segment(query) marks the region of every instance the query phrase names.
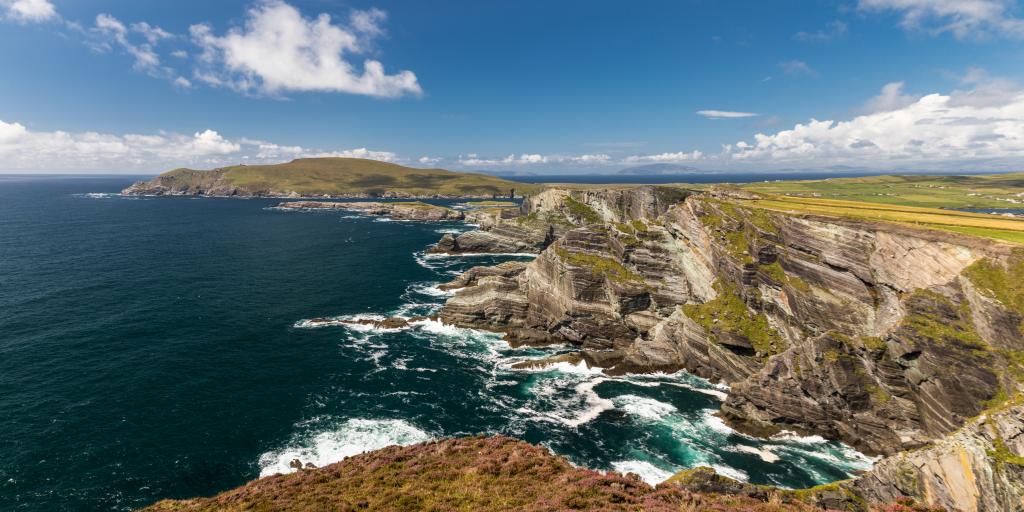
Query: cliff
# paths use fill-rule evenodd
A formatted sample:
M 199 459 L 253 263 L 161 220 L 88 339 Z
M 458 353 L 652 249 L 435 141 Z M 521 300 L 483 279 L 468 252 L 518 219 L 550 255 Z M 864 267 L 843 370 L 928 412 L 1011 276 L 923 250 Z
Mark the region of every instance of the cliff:
M 440 169 L 418 169 L 380 161 L 349 158 L 306 158 L 275 165 L 240 165 L 204 171 L 188 169 L 177 169 L 162 174 L 151 180 L 135 183 L 121 192 L 126 195 L 184 195 L 188 196 L 299 197 L 391 198 L 417 198 L 506 197 L 516 194 L 535 193 L 542 188 L 535 185 L 515 182 L 477 173 L 456 172 Z
M 868 453 L 895 456 L 911 452 L 932 461 L 930 452 L 969 422 L 1024 390 L 1024 288 L 1024 251 L 1014 245 L 912 225 L 764 208 L 758 195 L 725 188 L 699 194 L 663 186 L 615 190 L 547 191 L 525 202 L 524 216 L 560 219 L 565 232 L 550 242 L 533 262 L 496 271 L 477 270 L 440 312 L 442 322 L 505 332 L 510 343 L 570 343 L 579 347 L 581 359 L 610 373 L 684 370 L 731 386 L 720 414 L 737 428 L 760 435 L 789 429 L 840 440 Z M 874 473 L 884 485 L 855 488 L 867 502 L 878 503 L 894 496 L 912 496 L 939 505 L 971 509 L 971 500 L 936 469 L 923 468 L 917 482 L 930 482 L 896 492 L 888 458 Z M 1020 503 L 1019 488 L 996 483 L 979 487 L 980 503 Z M 998 472 L 979 447 L 969 465 L 981 475 Z M 1019 445 L 999 444 L 1009 461 L 1024 454 Z

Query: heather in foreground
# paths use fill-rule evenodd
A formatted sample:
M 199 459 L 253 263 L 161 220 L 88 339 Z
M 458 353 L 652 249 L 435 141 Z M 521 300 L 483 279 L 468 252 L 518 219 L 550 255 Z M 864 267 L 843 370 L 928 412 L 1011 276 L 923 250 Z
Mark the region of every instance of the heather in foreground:
M 449 439 L 404 447 L 394 446 L 352 457 L 322 468 L 302 470 L 292 474 L 267 477 L 213 497 L 177 501 L 165 500 L 145 509 L 149 511 L 220 511 L 263 510 L 302 511 L 340 510 L 433 511 L 480 510 L 554 511 L 563 510 L 614 511 L 797 512 L 807 512 L 820 509 L 772 493 L 767 501 L 746 496 L 694 493 L 674 484 L 663 484 L 653 488 L 635 476 L 581 469 L 539 447 L 505 437 L 498 436 Z M 898 506 L 885 510 L 916 511 L 913 507 Z
M 653 488 L 634 477 L 575 468 L 564 459 L 550 454 L 547 450 L 505 437 L 447 439 L 405 447 L 395 446 L 355 456 L 325 467 L 261 479 L 214 497 L 179 501 L 162 501 L 147 509 L 153 511 L 274 510 L 302 511 L 325 510 L 511 510 L 534 511 L 565 510 L 632 510 L 671 511 L 690 510 L 775 512 L 813 510 L 804 505 L 774 505 L 747 498 L 701 496 L 670 485 Z

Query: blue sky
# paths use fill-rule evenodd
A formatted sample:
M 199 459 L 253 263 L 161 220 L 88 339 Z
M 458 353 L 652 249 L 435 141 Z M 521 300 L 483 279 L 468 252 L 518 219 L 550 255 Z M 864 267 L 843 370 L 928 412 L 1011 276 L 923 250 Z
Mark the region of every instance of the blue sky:
M 1024 160 L 1023 9 L 1017 0 L 868 0 L 609 2 L 352 2 L 332 0 L 160 2 L 63 0 L 0 0 L 0 170 L 157 172 L 176 166 L 207 168 L 240 162 L 274 162 L 321 154 L 376 158 L 411 165 L 542 173 L 607 172 L 645 163 L 676 163 L 709 170 L 821 169 L 839 165 L 885 169 L 1017 169 Z

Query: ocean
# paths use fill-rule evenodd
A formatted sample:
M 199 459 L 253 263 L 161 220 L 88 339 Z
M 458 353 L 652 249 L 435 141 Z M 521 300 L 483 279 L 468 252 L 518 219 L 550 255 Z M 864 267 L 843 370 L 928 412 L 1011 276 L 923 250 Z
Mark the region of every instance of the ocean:
M 459 223 L 390 222 L 337 212 L 285 212 L 271 208 L 279 201 L 264 199 L 127 198 L 116 195 L 133 177 L 0 176 L 0 510 L 129 510 L 161 499 L 212 495 L 260 476 L 288 471 L 291 459 L 322 465 L 366 450 L 442 437 L 483 433 L 508 435 L 542 445 L 583 467 L 634 472 L 653 484 L 682 469 L 702 464 L 748 482 L 800 487 L 829 482 L 870 467 L 871 460 L 847 447 L 818 438 L 786 434 L 763 441 L 734 432 L 713 415 L 727 389 L 686 374 L 613 377 L 565 363 L 539 370 L 513 370 L 513 362 L 567 351 L 568 347 L 510 349 L 497 335 L 421 321 L 406 329 L 386 330 L 337 326 L 309 328 L 304 320 L 319 317 L 417 316 L 437 311 L 447 295 L 436 287 L 471 266 L 493 264 L 516 256 L 437 257 L 423 252 L 444 233 L 470 229 Z

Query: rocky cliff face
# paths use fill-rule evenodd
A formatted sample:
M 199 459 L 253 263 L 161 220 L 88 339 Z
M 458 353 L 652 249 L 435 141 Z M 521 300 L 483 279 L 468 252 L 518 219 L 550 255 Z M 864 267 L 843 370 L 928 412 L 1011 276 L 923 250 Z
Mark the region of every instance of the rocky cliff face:
M 924 446 L 962 427 L 966 421 L 1023 389 L 1024 339 L 1021 328 L 1024 294 L 1016 285 L 1024 275 L 1024 253 L 1002 244 L 906 226 L 776 212 L 758 208 L 753 198 L 722 189 L 699 195 L 650 187 L 638 189 L 591 191 L 550 191 L 527 201 L 526 216 L 566 219 L 565 231 L 526 266 L 471 281 L 442 308 L 440 319 L 451 324 L 505 331 L 512 343 L 570 342 L 579 346 L 585 360 L 610 372 L 687 371 L 732 385 L 721 415 L 739 428 L 759 434 L 791 429 L 839 439 L 869 453 L 891 454 Z

